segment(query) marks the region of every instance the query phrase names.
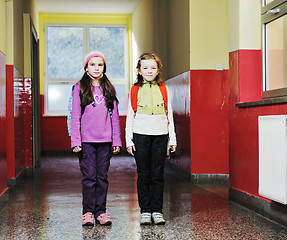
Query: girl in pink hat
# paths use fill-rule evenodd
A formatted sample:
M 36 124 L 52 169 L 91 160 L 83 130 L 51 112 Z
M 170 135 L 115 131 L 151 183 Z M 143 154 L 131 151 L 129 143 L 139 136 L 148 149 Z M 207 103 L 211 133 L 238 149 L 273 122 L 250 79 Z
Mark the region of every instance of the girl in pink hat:
M 102 225 L 111 225 L 112 221 L 106 211 L 106 204 L 108 185 L 107 175 L 110 164 L 110 160 L 112 153 L 117 154 L 122 146 L 121 140 L 118 107 L 118 101 L 114 87 L 106 76 L 106 61 L 104 55 L 98 52 L 89 52 L 84 59 L 84 68 L 85 72 L 79 82 L 74 87 L 72 108 L 71 117 L 71 147 L 73 151 L 79 153 L 79 162 L 82 175 L 83 214 L 82 219 L 82 226 L 94 225 L 95 221 Z

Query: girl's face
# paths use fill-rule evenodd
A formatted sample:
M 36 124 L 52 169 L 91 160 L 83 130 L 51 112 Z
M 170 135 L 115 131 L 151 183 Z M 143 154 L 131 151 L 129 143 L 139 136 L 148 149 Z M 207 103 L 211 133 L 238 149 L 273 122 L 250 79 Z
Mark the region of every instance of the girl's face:
M 96 79 L 100 79 L 103 73 L 104 69 L 104 62 L 102 58 L 98 57 L 94 57 L 90 59 L 87 65 L 86 71 L 87 70 L 89 75 Z
M 142 74 L 142 76 L 144 80 L 149 82 L 154 80 L 158 74 L 158 67 L 156 61 L 152 59 L 147 59 L 149 60 L 141 60 L 141 65 L 139 70 L 138 71 L 141 76 Z

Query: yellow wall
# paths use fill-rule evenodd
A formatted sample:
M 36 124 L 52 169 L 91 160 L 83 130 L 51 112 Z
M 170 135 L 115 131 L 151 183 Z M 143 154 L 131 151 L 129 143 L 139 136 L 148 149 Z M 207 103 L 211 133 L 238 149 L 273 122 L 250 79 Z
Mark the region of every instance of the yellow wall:
M 239 40 L 240 38 L 239 48 L 242 49 L 261 49 L 261 10 L 260 1 L 240 0 L 240 20 L 239 27 L 240 35 Z
M 169 16 L 169 11 L 170 7 L 169 4 L 169 0 L 159 0 L 158 17 L 157 22 L 155 23 L 158 27 L 158 30 L 156 34 L 158 35 L 158 47 L 157 51 L 161 59 L 163 66 L 163 68 L 162 75 L 164 79 L 168 79 L 170 78 L 169 73 L 169 69 L 168 65 L 169 59 L 170 54 L 168 50 L 168 39 L 168 33 L 170 29 L 169 26 L 168 22 Z
M 229 24 L 230 37 L 229 50 L 230 52 L 235 51 L 241 49 L 261 49 L 261 10 L 260 1 L 240 0 L 230 0 L 229 3 L 230 25 Z
M 27 78 L 31 78 L 32 76 L 31 72 L 32 68 L 31 67 L 32 63 L 31 52 L 31 47 L 32 49 L 31 43 L 32 39 L 31 38 L 32 33 L 31 26 L 32 24 L 34 34 L 36 34 L 37 39 L 38 37 L 38 28 L 37 30 L 38 22 L 38 13 L 37 9 L 36 0 L 30 0 L 28 1 L 23 1 L 23 31 L 24 37 L 23 35 L 24 53 L 24 77 Z
M 35 5 L 35 0 L 25 0 L 27 1 L 19 0 L 11 0 L 5 2 L 5 8 L 6 14 L 4 14 L 6 23 L 5 22 L 6 31 L 5 29 L 6 53 L 6 64 L 10 65 L 14 65 L 15 67 L 22 76 L 24 76 L 24 48 L 28 49 L 31 46 L 26 44 L 24 47 L 24 35 L 23 18 L 23 14 L 26 10 L 30 15 L 36 16 L 37 12 L 35 7 L 31 8 L 24 9 L 23 3 L 27 6 L 33 3 L 34 7 Z M 25 26 L 29 30 L 31 24 L 27 23 L 29 24 Z M 26 63 L 27 68 L 31 68 L 30 63 L 28 67 Z M 1 16 L 2 18 L 2 13 Z
M 6 32 L 6 27 L 5 5 L 5 0 L 0 0 L 0 34 L 0 51 L 5 54 L 6 52 L 6 40 L 5 35 L 7 34 L 2 34 Z
M 30 17 L 34 26 L 38 33 L 38 11 L 37 4 L 36 0 L 28 0 L 30 1 L 25 0 L 24 2 L 23 0 L 23 7 L 24 13 L 29 13 L 30 15 Z
M 229 2 L 229 52 L 235 51 L 239 49 L 239 41 L 240 43 L 239 34 L 239 0 L 232 0 L 230 1 Z
M 162 58 L 158 50 L 157 39 L 157 30 L 158 32 L 157 18 L 158 0 L 140 0 L 136 8 L 132 14 L 132 50 L 133 52 L 131 69 L 132 67 L 132 77 L 130 80 L 130 87 L 136 80 L 136 76 L 137 74 L 136 69 L 136 65 L 139 57 L 142 53 L 147 52 L 154 52 Z
M 124 24 L 128 25 L 129 37 L 129 46 L 131 46 L 131 15 L 127 14 L 93 14 L 59 13 L 51 13 L 39 12 L 39 35 L 40 43 L 39 47 L 40 61 L 40 94 L 44 94 L 44 25 L 47 23 L 75 23 L 94 24 L 92 23 L 101 24 Z M 129 62 L 131 62 L 131 56 L 129 56 Z M 130 51 L 131 54 L 131 48 Z
M 228 32 L 229 30 L 229 7 L 228 0 L 190 0 L 190 69 L 215 69 L 218 64 L 223 66 L 224 70 L 229 68 L 228 52 L 229 40 Z
M 29 78 L 31 78 L 31 68 L 32 64 L 31 53 L 31 29 L 30 22 L 31 24 L 30 14 L 26 13 L 23 16 L 23 22 L 24 40 L 24 77 Z
M 171 0 L 140 0 L 132 15 L 133 34 L 134 44 L 133 51 L 134 49 L 134 64 L 136 64 L 138 58 L 141 53 L 149 51 L 157 53 L 161 59 L 164 66 L 163 71 L 163 75 L 165 79 L 171 78 L 189 70 L 189 4 L 189 0 L 183 0 L 179 1 Z
M 139 58 L 139 55 L 145 52 L 157 52 L 157 29 L 158 27 L 156 23 L 157 21 L 157 9 L 158 7 L 157 0 L 140 0 L 137 6 L 132 15 L 133 36 L 137 49 L 133 49 L 137 52 L 135 53 Z
M 9 1 L 5 3 L 5 7 L 6 13 L 5 17 L 6 21 L 6 29 L 5 33 L 6 37 L 6 64 L 9 65 L 13 65 L 14 63 L 14 49 L 13 44 L 14 40 L 13 29 L 14 22 L 13 15 L 13 2 L 11 1 Z
M 189 53 L 190 55 L 190 37 L 189 32 L 190 28 L 189 17 L 189 0 L 182 0 L 178 1 L 170 0 L 168 1 L 170 2 L 162 1 L 162 4 L 169 4 L 167 18 L 167 38 L 168 42 L 166 51 L 168 55 L 168 62 L 167 69 L 168 67 L 167 77 L 171 78 L 181 74 L 189 70 L 190 62 Z
M 23 15 L 22 0 L 13 0 L 13 9 L 14 17 L 13 15 L 14 20 L 13 29 L 14 40 L 13 44 L 14 50 L 13 52 L 14 56 L 14 65 L 21 75 L 23 76 L 24 72 L 24 46 L 23 42 L 24 42 L 23 21 Z

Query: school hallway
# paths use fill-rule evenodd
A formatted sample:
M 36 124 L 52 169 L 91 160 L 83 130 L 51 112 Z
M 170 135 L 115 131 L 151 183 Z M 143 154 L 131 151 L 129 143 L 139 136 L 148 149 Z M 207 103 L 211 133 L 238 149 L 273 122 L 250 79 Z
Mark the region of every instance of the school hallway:
M 252 239 L 287 239 L 287 228 L 269 220 L 233 202 L 228 200 L 228 186 L 216 184 L 194 184 L 179 176 L 170 168 L 166 166 L 165 179 L 164 204 L 164 216 L 167 224 L 163 226 L 139 226 L 139 216 L 140 218 L 136 189 L 136 166 L 133 158 L 125 155 L 116 156 L 112 157 L 109 175 L 109 187 L 107 209 L 111 214 L 112 226 L 81 227 L 81 220 L 81 174 L 79 169 L 77 156 L 69 156 L 41 156 L 41 168 L 36 168 L 34 176 L 23 178 L 17 187 L 10 190 L 8 203 L 0 210 L 0 239 L 6 240 L 13 239 L 38 239 L 49 239 L 53 240 L 60 239 L 118 239 L 122 240 L 153 239 Z

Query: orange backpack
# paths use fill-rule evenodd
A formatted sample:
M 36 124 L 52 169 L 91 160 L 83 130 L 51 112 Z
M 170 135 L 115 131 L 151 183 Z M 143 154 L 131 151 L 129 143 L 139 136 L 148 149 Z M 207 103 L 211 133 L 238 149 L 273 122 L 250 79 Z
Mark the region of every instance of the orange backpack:
M 134 85 L 131 89 L 131 105 L 134 112 L 134 116 L 136 115 L 137 109 L 137 98 L 139 87 L 140 86 Z M 166 116 L 168 115 L 167 100 L 167 90 L 165 84 L 161 83 L 159 86 L 159 88 L 163 97 L 164 103 L 165 108 Z

